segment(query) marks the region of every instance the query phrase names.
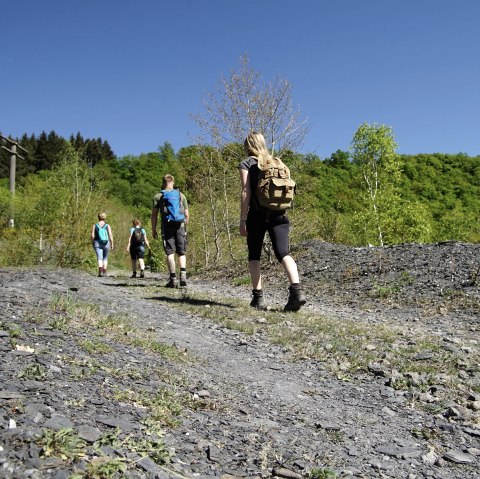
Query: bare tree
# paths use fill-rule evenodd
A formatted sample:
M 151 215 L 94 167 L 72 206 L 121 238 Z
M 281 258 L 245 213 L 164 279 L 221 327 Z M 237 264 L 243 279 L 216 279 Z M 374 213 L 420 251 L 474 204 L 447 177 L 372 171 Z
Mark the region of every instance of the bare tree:
M 213 261 L 217 266 L 225 257 L 235 260 L 233 232 L 236 225 L 232 218 L 238 216 L 238 175 L 236 167 L 243 153 L 242 143 L 249 131 L 258 131 L 263 133 L 274 154 L 280 156 L 284 150 L 294 150 L 302 146 L 307 130 L 307 120 L 300 120 L 300 109 L 293 107 L 290 83 L 285 79 L 277 77 L 272 83 L 263 81 L 261 74 L 250 67 L 248 57 L 245 53 L 240 59 L 240 68 L 236 71 L 232 71 L 229 78 L 222 77 L 216 90 L 204 99 L 204 113 L 191 116 L 200 128 L 200 134 L 196 141 L 203 160 L 200 175 L 202 184 L 208 188 L 208 202 L 210 214 L 202 219 L 208 221 L 208 230 L 206 223 L 202 225 L 204 236 L 216 246 Z
M 208 94 L 204 101 L 205 113 L 191 116 L 201 129 L 201 143 L 208 143 L 218 147 L 231 143 L 242 143 L 248 132 L 255 130 L 263 133 L 271 147 L 278 154 L 285 150 L 296 150 L 303 144 L 305 136 L 308 130 L 308 119 L 301 119 L 299 108 L 294 106 L 292 100 L 292 87 L 288 80 L 284 78 L 277 77 L 271 82 L 265 82 L 262 78 L 261 74 L 250 67 L 248 55 L 244 54 L 240 59 L 240 68 L 236 71 L 232 71 L 229 78 L 222 77 L 215 93 Z

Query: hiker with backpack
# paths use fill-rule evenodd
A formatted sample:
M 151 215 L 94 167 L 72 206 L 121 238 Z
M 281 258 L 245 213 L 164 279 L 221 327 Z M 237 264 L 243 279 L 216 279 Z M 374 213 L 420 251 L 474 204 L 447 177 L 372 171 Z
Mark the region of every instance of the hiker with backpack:
M 252 294 L 251 306 L 257 308 L 264 308 L 264 300 L 260 260 L 265 233 L 268 231 L 276 258 L 282 265 L 287 275 L 290 284 L 288 300 L 283 311 L 298 311 L 306 302 L 305 296 L 300 286 L 299 276 L 296 263 L 289 253 L 289 235 L 290 223 L 285 211 L 291 206 L 295 189 L 295 184 L 291 178 L 289 169 L 281 160 L 270 155 L 263 134 L 256 132 L 250 132 L 244 142 L 244 149 L 248 157 L 239 164 L 241 183 L 240 218 L 240 234 L 247 238 L 249 269 L 253 289 Z
M 187 241 L 186 224 L 188 224 L 189 218 L 188 204 L 185 196 L 180 192 L 178 188 L 174 188 L 174 177 L 170 174 L 163 176 L 162 191 L 154 196 L 151 218 L 152 230 L 152 234 L 155 239 L 158 239 L 157 227 L 158 215 L 160 212 L 161 220 L 161 233 L 169 271 L 169 280 L 165 286 L 169 288 L 174 288 L 178 285 L 177 280 L 176 269 L 175 252 L 177 254 L 180 271 L 180 287 L 186 287 L 186 255 Z
M 140 278 L 144 278 L 145 262 L 144 263 L 145 246 L 150 247 L 145 229 L 141 228 L 141 223 L 139 219 L 133 219 L 133 228 L 130 228 L 130 233 L 127 247 L 127 251 L 130 253 L 132 264 L 132 278 L 137 278 L 137 260 L 140 267 Z
M 98 277 L 102 277 L 107 275 L 108 256 L 109 250 L 114 248 L 112 231 L 110 226 L 106 222 L 106 213 L 98 213 L 98 219 L 99 221 L 92 226 L 91 237 L 93 247 L 97 257 L 98 269 Z

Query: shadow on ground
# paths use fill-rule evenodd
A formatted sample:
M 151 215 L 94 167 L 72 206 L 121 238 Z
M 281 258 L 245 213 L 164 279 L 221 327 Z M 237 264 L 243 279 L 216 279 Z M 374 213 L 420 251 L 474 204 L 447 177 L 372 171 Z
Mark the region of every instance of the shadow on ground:
M 161 301 L 169 303 L 183 303 L 190 304 L 194 306 L 219 306 L 231 309 L 236 308 L 233 305 L 205 299 L 197 299 L 186 295 L 181 297 L 158 296 L 143 298 L 149 300 Z
M 126 283 L 121 282 L 123 283 L 100 283 L 103 285 L 113 287 L 144 287 L 151 286 L 151 282 L 150 284 L 146 284 L 142 282 L 136 282 Z

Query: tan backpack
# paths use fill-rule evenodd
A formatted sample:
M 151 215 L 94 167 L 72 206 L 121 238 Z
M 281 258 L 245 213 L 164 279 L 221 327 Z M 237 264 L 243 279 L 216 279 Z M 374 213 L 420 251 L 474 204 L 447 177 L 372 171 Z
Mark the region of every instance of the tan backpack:
M 290 169 L 277 157 L 268 157 L 268 159 L 262 158 L 257 158 L 259 171 L 259 177 L 257 185 L 256 192 L 260 205 L 267 210 L 276 211 L 282 211 L 288 209 L 292 206 L 296 185 L 290 176 Z

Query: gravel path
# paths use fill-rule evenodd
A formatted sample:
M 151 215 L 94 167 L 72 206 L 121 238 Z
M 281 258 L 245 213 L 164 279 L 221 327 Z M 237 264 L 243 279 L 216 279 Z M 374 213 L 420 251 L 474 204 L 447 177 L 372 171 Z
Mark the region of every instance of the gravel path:
M 114 477 L 270 477 L 434 478 L 459 479 L 480 477 L 480 420 L 457 404 L 444 404 L 434 412 L 414 406 L 408 395 L 387 386 L 384 375 L 366 372 L 349 381 L 335 378 L 321 361 L 293 361 L 290 353 L 268 342 L 262 331 L 249 336 L 171 307 L 175 302 L 193 300 L 196 294 L 208 294 L 211 302 L 222 303 L 226 297 L 248 297 L 248 287 L 197 279 L 190 280 L 188 298 L 182 298 L 181 292 L 142 288 L 160 283 L 163 278 L 151 276 L 142 283 L 118 275 L 100 279 L 79 271 L 38 269 L 32 270 L 0 270 L 2 318 L 0 324 L 0 349 L 3 359 L 0 371 L 0 477 L 12 478 L 35 477 L 68 478 L 73 472 L 88 477 L 88 462 L 99 454 L 90 450 L 86 457 L 67 460 L 43 456 L 45 451 L 36 439 L 45 427 L 54 431 L 72 427 L 93 448 L 98 437 L 119 426 L 121 439 L 129 434 L 139 442 L 150 434 L 144 424 L 145 410 L 115 397 L 113 390 L 140 389 L 154 392 L 169 382 L 155 373 L 134 379 L 112 375 L 107 372 L 134 367 L 154 371 L 157 367 L 183 378 L 175 390 L 192 398 L 192 407 L 185 407 L 178 427 L 165 426 L 164 444 L 173 455 L 167 464 L 160 465 L 136 450 L 114 446 L 101 449 L 107 458 L 133 458 L 136 466 Z M 428 330 L 448 337 L 454 344 L 477 337 L 479 321 L 476 308 L 451 308 L 444 314 L 426 314 L 439 301 L 426 304 L 427 287 L 416 285 L 417 301 L 402 300 L 403 289 L 388 301 L 377 302 L 370 294 L 372 282 L 362 285 L 344 277 L 350 262 L 366 265 L 378 260 L 378 252 L 360 251 L 370 259 L 356 260 L 349 249 L 314 243 L 317 253 L 314 264 L 309 256 L 299 260 L 310 295 L 309 309 L 333 318 L 370 323 L 406 324 L 412 333 Z M 112 343 L 113 353 L 87 355 L 81 342 L 92 338 L 89 332 L 54 329 L 32 322 L 32 311 L 45 311 L 55 298 L 64 295 L 100 307 L 101 314 L 125 314 L 136 328 L 164 343 L 186 352 L 191 361 L 167 360 L 128 344 Z M 109 367 L 78 376 L 65 356 L 86 362 L 94 359 Z M 47 373 L 42 379 L 19 377 L 19 373 L 31 365 L 43 365 Z M 269 301 L 275 306 L 283 304 L 286 295 L 278 288 L 270 288 Z M 478 297 L 478 288 L 473 284 L 468 291 L 471 297 Z M 472 405 L 480 400 L 478 389 L 471 399 Z M 335 276 L 331 262 L 333 249 L 336 256 Z M 408 254 L 403 250 L 402 261 L 408 263 Z M 393 278 L 403 277 L 400 266 Z M 435 254 L 445 253 L 442 245 L 438 246 Z M 343 292 L 334 286 L 342 280 Z M 454 280 L 462 282 L 467 271 Z M 365 277 L 360 267 L 357 280 Z M 196 399 L 203 407 L 194 407 Z

